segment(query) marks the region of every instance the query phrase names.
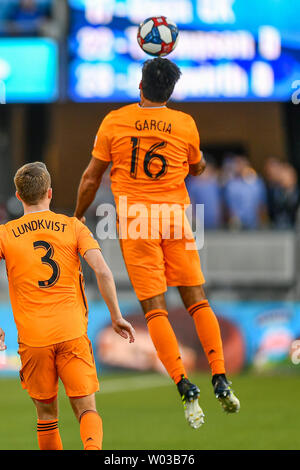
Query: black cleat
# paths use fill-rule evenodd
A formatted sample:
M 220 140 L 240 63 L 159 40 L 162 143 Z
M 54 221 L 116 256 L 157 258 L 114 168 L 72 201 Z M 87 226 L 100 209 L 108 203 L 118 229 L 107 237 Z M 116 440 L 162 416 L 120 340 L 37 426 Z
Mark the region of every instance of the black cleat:
M 212 382 L 216 398 L 218 399 L 225 412 L 230 413 L 237 413 L 240 409 L 240 403 L 238 399 L 234 394 L 230 387 L 231 383 L 226 378 L 225 374 L 215 374 L 212 378 Z
M 204 415 L 202 410 L 199 405 L 198 400 L 200 395 L 200 391 L 198 387 L 190 382 L 187 378 L 183 377 L 177 385 L 178 391 L 181 397 L 183 403 L 185 416 L 189 424 L 192 428 L 197 429 L 204 423 Z

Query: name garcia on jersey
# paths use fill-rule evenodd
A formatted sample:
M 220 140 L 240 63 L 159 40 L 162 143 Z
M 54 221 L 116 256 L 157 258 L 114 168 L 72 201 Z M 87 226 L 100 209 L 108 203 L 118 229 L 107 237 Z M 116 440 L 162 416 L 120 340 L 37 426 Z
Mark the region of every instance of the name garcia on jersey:
M 146 119 L 142 121 L 138 119 L 135 123 L 135 126 L 136 130 L 140 131 L 144 130 L 148 130 L 152 131 L 153 130 L 157 131 L 156 130 L 170 134 L 171 134 L 171 128 L 172 128 L 171 124 L 161 120 L 159 121 L 153 120 L 155 119 L 147 120 Z
M 33 220 L 27 223 L 24 223 L 14 229 L 12 229 L 13 235 L 14 233 L 15 238 L 17 238 L 24 234 L 28 232 L 31 232 L 42 229 L 44 230 L 46 229 L 58 232 L 59 231 L 60 231 L 64 232 L 67 225 L 68 224 L 61 223 L 61 222 L 42 219 L 36 219 L 38 220 Z

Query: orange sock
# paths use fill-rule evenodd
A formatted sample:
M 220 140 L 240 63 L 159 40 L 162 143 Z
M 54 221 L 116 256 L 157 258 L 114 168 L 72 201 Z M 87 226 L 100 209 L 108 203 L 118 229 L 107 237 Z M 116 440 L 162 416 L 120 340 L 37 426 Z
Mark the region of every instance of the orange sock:
M 155 347 L 159 358 L 163 364 L 171 378 L 176 384 L 182 379 L 182 375 L 186 376 L 186 372 L 182 361 L 178 345 L 177 340 L 171 325 L 168 319 L 168 313 L 164 310 L 156 309 L 148 312 L 145 316 L 150 336 Z
M 38 419 L 37 424 L 37 430 L 38 442 L 40 450 L 63 450 L 62 442 L 60 436 L 58 426 L 58 420 L 42 420 Z
M 225 369 L 222 342 L 220 330 L 218 321 L 207 300 L 202 301 L 197 303 L 188 308 L 189 313 L 193 318 L 196 327 L 197 333 L 207 358 L 212 371 L 212 375 L 217 374 L 225 374 Z
M 84 446 L 84 450 L 101 450 L 102 448 L 103 433 L 102 424 L 102 419 L 96 411 L 88 410 L 83 412 L 80 418 L 80 433 L 82 441 Z

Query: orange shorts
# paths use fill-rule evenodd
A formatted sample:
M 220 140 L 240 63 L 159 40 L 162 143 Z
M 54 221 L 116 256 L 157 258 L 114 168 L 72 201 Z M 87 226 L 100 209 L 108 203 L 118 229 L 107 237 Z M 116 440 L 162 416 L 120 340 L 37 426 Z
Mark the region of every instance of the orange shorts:
M 194 238 L 189 224 L 185 216 L 185 230 L 182 230 L 182 234 L 179 239 L 180 232 L 174 220 L 163 225 L 162 219 L 160 219 L 159 227 L 156 231 L 152 226 L 152 236 L 147 238 L 140 238 L 134 239 L 129 236 L 130 220 L 128 218 L 128 235 L 124 238 L 120 238 L 120 245 L 130 280 L 137 296 L 140 301 L 150 298 L 163 293 L 167 290 L 167 286 L 193 286 L 205 284 L 205 279 L 202 273 L 200 259 Z
M 91 343 L 86 335 L 76 339 L 67 341 L 44 347 L 33 347 L 22 344 L 19 345 L 19 354 L 21 359 L 22 367 L 20 371 L 20 378 L 23 389 L 27 389 L 30 396 L 38 400 L 44 400 L 49 399 L 57 395 L 58 391 L 58 379 L 60 378 L 64 385 L 66 393 L 69 397 L 79 397 L 89 395 L 99 390 L 99 386 L 93 353 Z

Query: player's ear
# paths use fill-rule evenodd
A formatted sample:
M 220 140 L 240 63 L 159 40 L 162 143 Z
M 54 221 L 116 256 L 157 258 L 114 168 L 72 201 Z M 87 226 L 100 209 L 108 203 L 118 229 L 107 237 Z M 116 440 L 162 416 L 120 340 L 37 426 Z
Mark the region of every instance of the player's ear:
M 53 193 L 52 188 L 49 188 L 48 191 L 48 199 L 51 200 L 52 199 L 52 195 Z
M 17 199 L 22 202 L 22 200 L 17 191 L 16 192 L 15 194 Z
M 142 81 L 140 81 L 139 86 L 140 93 L 142 96 L 143 92 L 142 85 Z
M 140 95 L 141 100 L 143 100 L 144 99 L 142 85 L 142 80 L 139 85 Z

